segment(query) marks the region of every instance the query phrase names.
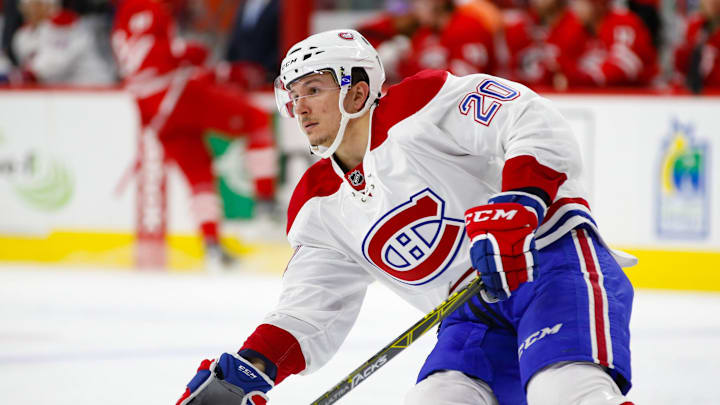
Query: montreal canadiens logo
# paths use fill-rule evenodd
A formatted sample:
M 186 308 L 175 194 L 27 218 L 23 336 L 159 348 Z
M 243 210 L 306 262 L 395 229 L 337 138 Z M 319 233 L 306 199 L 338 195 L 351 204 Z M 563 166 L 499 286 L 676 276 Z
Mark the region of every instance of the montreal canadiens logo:
M 348 32 L 342 32 L 338 33 L 338 35 L 339 37 L 346 40 L 350 40 L 354 39 L 354 35 L 352 33 Z
M 363 252 L 365 259 L 397 280 L 406 284 L 417 285 L 427 283 L 444 272 L 455 258 L 464 238 L 464 222 L 460 219 L 444 217 L 445 202 L 428 188 L 410 197 L 409 201 L 396 207 L 386 214 L 370 229 L 363 242 Z

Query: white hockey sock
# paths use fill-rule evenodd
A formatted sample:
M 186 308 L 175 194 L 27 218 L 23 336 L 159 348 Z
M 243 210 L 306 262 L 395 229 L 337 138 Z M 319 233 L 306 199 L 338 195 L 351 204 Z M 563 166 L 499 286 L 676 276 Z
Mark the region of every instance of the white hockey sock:
M 544 368 L 531 378 L 527 388 L 528 405 L 620 405 L 628 401 L 622 394 L 613 380 L 601 367 L 593 363 L 577 362 L 562 362 Z
M 405 397 L 405 405 L 499 405 L 489 386 L 481 380 L 470 377 L 461 372 L 453 370 L 446 370 L 432 374 L 412 388 Z

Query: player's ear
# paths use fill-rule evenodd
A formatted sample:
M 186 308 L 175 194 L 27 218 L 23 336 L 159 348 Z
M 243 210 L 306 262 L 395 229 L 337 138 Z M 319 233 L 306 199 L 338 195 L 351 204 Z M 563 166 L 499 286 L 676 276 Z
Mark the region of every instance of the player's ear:
M 352 112 L 356 112 L 362 109 L 369 95 L 369 87 L 368 83 L 364 81 L 360 81 L 352 86 L 351 97 L 351 104 Z

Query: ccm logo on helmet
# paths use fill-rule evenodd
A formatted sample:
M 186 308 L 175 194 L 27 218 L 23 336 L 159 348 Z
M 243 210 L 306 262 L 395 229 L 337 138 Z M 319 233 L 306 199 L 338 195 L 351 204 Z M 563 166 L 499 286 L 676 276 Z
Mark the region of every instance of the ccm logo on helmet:
M 516 210 L 512 210 L 506 211 L 502 209 L 496 209 L 494 210 L 487 210 L 477 211 L 473 213 L 467 214 L 465 218 L 466 224 L 470 224 L 472 222 L 483 222 L 491 219 L 494 221 L 501 219 L 512 220 L 518 211 Z
M 340 32 L 342 33 L 338 33 L 338 36 L 343 39 L 348 40 L 352 40 L 354 39 L 354 35 L 352 33 L 348 32 Z
M 287 68 L 290 65 L 297 61 L 297 58 L 294 58 L 288 61 L 283 64 L 281 70 L 283 70 Z

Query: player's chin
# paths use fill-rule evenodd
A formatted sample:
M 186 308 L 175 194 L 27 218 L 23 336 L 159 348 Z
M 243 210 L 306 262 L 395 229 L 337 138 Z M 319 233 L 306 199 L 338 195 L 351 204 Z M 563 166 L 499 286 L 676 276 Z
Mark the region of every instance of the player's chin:
M 312 145 L 316 145 L 329 146 L 329 143 L 330 137 L 325 134 L 313 131 L 310 131 L 306 132 L 306 136 L 307 134 L 309 140 Z

